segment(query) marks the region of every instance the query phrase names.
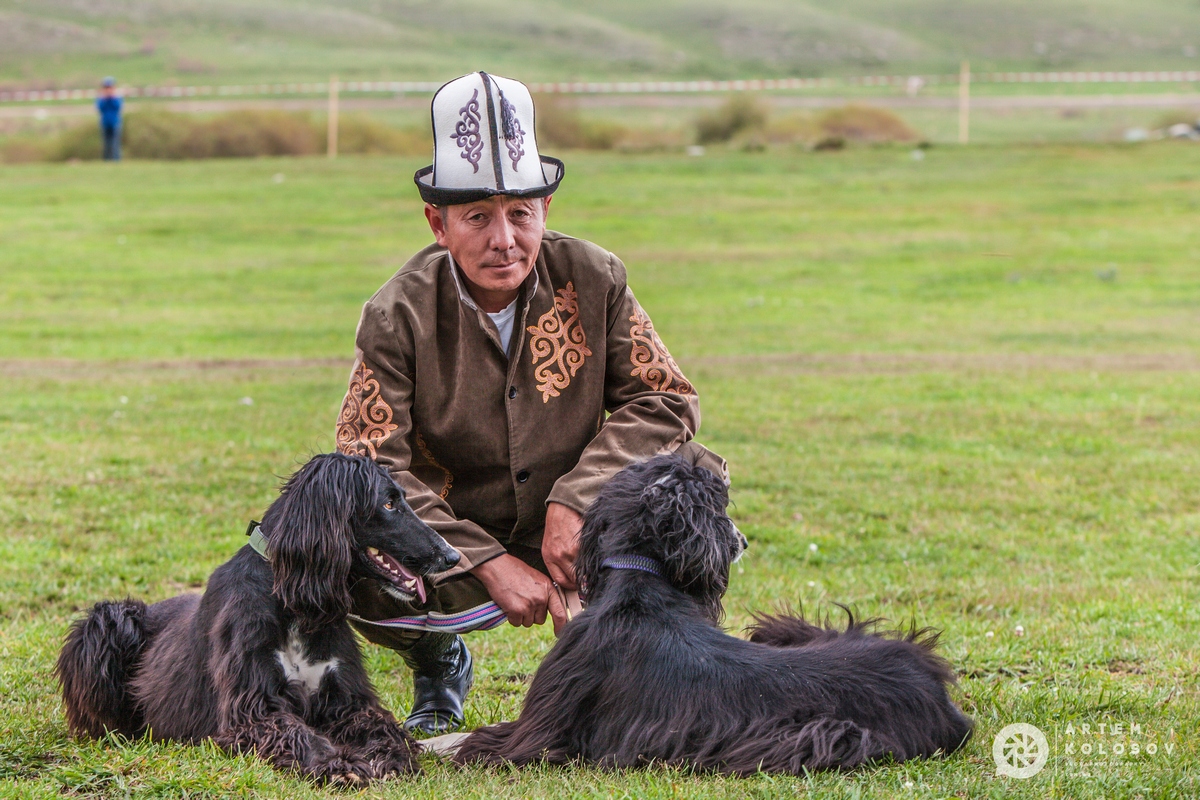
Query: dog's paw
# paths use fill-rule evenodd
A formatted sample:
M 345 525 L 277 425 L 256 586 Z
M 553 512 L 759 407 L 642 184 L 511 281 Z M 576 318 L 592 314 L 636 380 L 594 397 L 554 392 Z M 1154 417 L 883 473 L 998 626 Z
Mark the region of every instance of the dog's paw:
M 314 768 L 311 772 L 311 776 L 318 781 L 333 785 L 356 787 L 366 784 L 375 777 L 375 772 L 370 763 L 362 760 L 341 758 L 330 759 L 330 760 Z
M 420 772 L 420 765 L 412 758 L 406 754 L 404 755 L 391 755 L 374 758 L 371 763 L 374 777 L 385 780 L 399 777 L 405 775 L 412 775 Z

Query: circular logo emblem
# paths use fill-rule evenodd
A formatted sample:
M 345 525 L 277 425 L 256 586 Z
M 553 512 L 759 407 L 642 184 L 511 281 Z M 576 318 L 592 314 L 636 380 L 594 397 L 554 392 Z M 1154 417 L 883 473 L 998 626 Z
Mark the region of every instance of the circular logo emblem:
M 1042 770 L 1049 758 L 1049 748 L 1047 740 L 1042 731 L 1033 725 L 1025 723 L 1016 723 L 1004 727 L 996 736 L 993 742 L 992 753 L 997 769 L 997 774 L 1013 778 L 1024 779 L 1032 777 Z

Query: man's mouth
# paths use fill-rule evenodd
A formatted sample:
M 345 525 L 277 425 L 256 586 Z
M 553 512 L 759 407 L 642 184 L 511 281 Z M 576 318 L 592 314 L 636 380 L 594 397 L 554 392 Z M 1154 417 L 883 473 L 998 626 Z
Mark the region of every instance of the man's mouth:
M 394 584 L 404 593 L 417 598 L 422 605 L 426 600 L 426 592 L 423 580 L 400 564 L 396 560 L 372 547 L 368 547 L 367 552 L 372 560 L 390 580 Z

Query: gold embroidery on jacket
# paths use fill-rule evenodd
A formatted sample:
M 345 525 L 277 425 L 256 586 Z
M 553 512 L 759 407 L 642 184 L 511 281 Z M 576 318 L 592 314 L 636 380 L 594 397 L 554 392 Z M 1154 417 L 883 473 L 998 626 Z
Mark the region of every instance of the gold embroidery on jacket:
M 337 427 L 336 440 L 338 450 L 344 453 L 366 455 L 375 458 L 377 454 L 377 447 L 383 444 L 398 426 L 392 423 L 393 413 L 391 407 L 381 398 L 379 381 L 371 377 L 374 373 L 360 360 L 353 373 L 342 406 Z
M 415 433 L 415 442 L 420 453 L 430 465 L 444 473 L 444 480 L 442 489 L 438 493 L 440 498 L 444 500 L 447 498 L 453 484 L 453 474 L 435 459 L 420 433 Z
M 553 307 L 539 318 L 537 325 L 528 327 L 527 331 L 531 334 L 530 347 L 535 369 L 534 376 L 538 381 L 537 389 L 542 392 L 544 404 L 552 397 L 558 397 L 561 390 L 568 386 L 587 356 L 592 355 L 592 351 L 586 346 L 586 338 L 579 316 L 577 298 L 572 282 L 568 282 L 565 288 L 558 290 Z M 539 359 L 548 359 L 538 367 Z M 562 314 L 568 315 L 566 321 L 562 321 Z
M 654 329 L 652 322 L 640 307 L 635 307 L 634 315 L 629 318 L 633 325 L 630 330 L 631 344 L 631 363 L 635 366 L 630 374 L 639 378 L 653 391 L 666 391 L 684 395 L 695 394 L 694 389 L 686 379 Z

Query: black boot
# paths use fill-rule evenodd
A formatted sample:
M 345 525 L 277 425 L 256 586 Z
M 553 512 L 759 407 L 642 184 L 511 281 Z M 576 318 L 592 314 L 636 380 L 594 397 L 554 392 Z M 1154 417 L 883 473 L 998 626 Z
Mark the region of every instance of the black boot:
M 463 722 L 463 702 L 473 683 L 473 660 L 462 637 L 450 633 L 430 632 L 421 636 L 411 648 L 400 652 L 401 657 L 413 671 L 414 698 L 412 710 L 404 723 L 404 729 L 431 735 L 455 731 Z

